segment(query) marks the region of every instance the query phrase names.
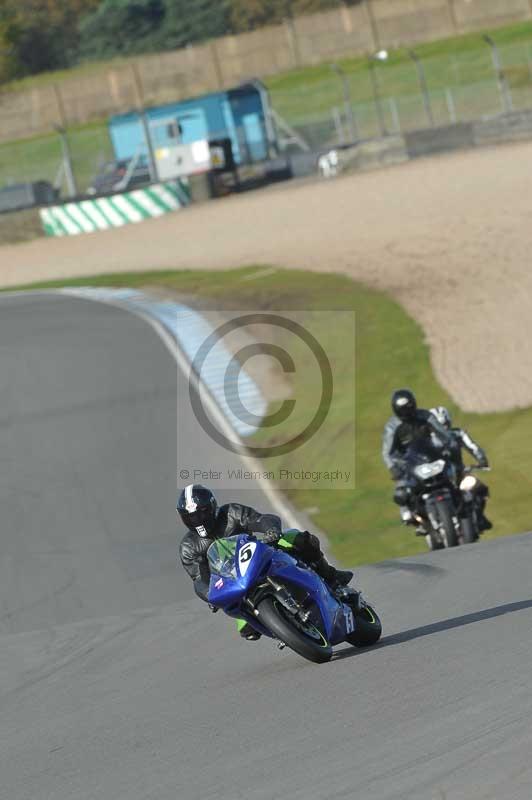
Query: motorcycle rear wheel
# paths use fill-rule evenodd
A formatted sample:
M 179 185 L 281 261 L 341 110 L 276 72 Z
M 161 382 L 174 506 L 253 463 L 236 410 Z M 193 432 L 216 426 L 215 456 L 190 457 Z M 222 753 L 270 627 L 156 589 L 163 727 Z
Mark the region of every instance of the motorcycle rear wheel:
M 471 517 L 465 517 L 461 519 L 461 530 L 463 542 L 465 544 L 469 544 L 473 543 L 477 541 L 478 537 L 475 532 L 473 522 Z
M 355 623 L 356 627 L 355 632 L 347 636 L 347 641 L 351 644 L 357 647 L 366 647 L 375 644 L 379 639 L 382 633 L 382 624 L 375 610 L 370 605 L 366 605 L 355 613 Z
M 298 624 L 284 608 L 279 601 L 271 597 L 266 597 L 258 605 L 259 619 L 264 626 L 269 629 L 271 633 L 295 652 L 304 658 L 315 663 L 326 663 L 332 658 L 332 648 L 321 632 L 309 622 L 308 627 L 309 632 L 305 633 L 302 624 Z

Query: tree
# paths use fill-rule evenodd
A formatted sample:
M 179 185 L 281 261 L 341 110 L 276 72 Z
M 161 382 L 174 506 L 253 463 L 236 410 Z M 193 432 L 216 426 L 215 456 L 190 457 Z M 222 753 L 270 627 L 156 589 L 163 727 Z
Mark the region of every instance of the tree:
M 265 25 L 279 23 L 290 14 L 290 7 L 292 4 L 292 0 L 232 0 L 231 5 L 231 22 L 236 32 L 251 30 Z
M 237 31 L 253 30 L 259 27 L 267 25 L 278 24 L 285 19 L 301 14 L 311 13 L 339 6 L 342 0 L 231 0 L 231 13 L 230 17 L 233 28 Z
M 156 34 L 160 28 L 166 12 L 164 0 L 104 0 L 93 14 L 86 16 L 80 23 L 80 56 L 87 58 L 104 58 L 122 54 L 135 53 L 153 49 Z
M 166 12 L 164 21 L 156 41 L 162 49 L 177 48 L 200 41 L 221 36 L 228 32 L 228 27 L 230 23 L 230 0 L 196 0 L 192 3 L 188 0 L 165 0 Z
M 78 33 L 77 29 L 80 16 L 96 7 L 100 0 L 0 0 L 0 45 L 4 52 L 3 64 L 5 76 L 11 78 L 69 66 L 77 49 L 78 41 Z

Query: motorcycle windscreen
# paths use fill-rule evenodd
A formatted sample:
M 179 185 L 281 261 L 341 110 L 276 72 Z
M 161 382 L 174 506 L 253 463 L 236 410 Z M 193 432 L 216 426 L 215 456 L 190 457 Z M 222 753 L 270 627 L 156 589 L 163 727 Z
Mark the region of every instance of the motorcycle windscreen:
M 269 549 L 257 543 L 249 541 L 245 534 L 216 540 L 207 550 L 207 557 L 211 574 L 209 590 L 209 601 L 220 607 L 227 608 L 240 602 L 248 589 L 253 583 L 264 560 L 264 556 L 254 559 L 257 548 L 261 551 Z
M 237 536 L 219 539 L 213 542 L 208 549 L 207 556 L 211 575 L 218 575 L 223 577 L 236 579 L 237 575 L 236 568 L 236 556 L 239 536 Z

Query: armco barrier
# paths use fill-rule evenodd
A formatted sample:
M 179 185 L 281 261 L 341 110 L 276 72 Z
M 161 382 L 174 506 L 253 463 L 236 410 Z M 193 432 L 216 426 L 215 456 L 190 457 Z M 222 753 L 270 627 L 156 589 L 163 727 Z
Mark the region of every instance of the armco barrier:
M 466 148 L 473 147 L 475 143 L 473 132 L 473 127 L 471 123 L 460 123 L 455 125 L 405 132 L 404 137 L 408 157 L 413 158 Z
M 143 221 L 150 218 L 154 218 L 186 206 L 190 203 L 190 195 L 188 185 L 182 181 L 173 181 L 155 185 L 121 194 L 77 201 L 40 209 L 40 215 L 45 233 L 49 236 L 58 236 L 75 235 L 109 229 Z
M 338 151 L 340 170 L 369 170 L 401 163 L 408 159 L 405 144 L 404 137 L 397 135 L 359 143 L 355 147 Z
M 509 113 L 493 118 L 472 123 L 474 142 L 476 146 L 483 146 L 498 143 L 532 139 L 532 110 Z
M 417 158 L 453 151 L 519 141 L 532 140 L 532 110 L 509 113 L 491 118 L 468 123 L 463 123 L 408 132 L 403 135 L 388 136 L 381 139 L 371 140 L 348 147 L 330 149 L 336 152 L 337 166 L 331 173 L 360 171 L 388 166 Z

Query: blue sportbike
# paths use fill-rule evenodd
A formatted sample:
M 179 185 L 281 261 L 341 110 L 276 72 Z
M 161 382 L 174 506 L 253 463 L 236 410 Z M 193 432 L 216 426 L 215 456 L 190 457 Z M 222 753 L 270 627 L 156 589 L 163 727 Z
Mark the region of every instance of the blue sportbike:
M 223 609 L 229 616 L 246 621 L 261 634 L 279 640 L 280 645 L 286 645 L 304 658 L 317 663 L 324 663 L 331 659 L 333 646 L 345 642 L 360 647 L 372 645 L 379 639 L 382 631 L 381 623 L 375 610 L 357 595 L 355 607 L 342 600 L 342 590 L 335 594 L 312 569 L 278 547 L 273 547 L 246 533 L 217 540 L 210 545 L 207 554 L 211 574 L 208 599 L 212 606 Z M 344 590 L 344 598 L 349 600 L 349 590 Z

